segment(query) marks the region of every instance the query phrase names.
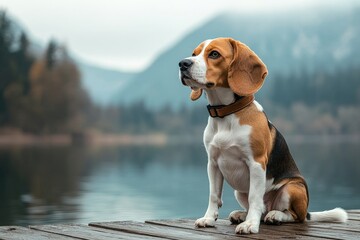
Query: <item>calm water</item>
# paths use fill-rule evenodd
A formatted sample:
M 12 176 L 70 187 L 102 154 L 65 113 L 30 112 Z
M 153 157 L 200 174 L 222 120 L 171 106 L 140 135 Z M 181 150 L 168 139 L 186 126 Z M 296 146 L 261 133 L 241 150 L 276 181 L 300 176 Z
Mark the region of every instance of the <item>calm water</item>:
M 103 147 L 99 148 L 81 147 L 33 147 L 0 149 L 0 225 L 23 225 L 66 222 L 87 223 L 93 221 L 134 220 L 142 221 L 146 219 L 197 217 L 202 216 L 207 207 L 208 191 L 208 182 L 206 172 L 206 154 L 199 140 L 199 145 L 179 145 L 173 144 L 163 147 Z M 347 209 L 360 208 L 360 144 L 297 144 L 289 142 L 290 147 L 301 171 L 307 179 L 310 189 L 310 210 L 330 209 L 339 206 Z M 238 208 L 231 189 L 226 185 L 223 198 L 224 205 L 220 212 L 220 217 L 226 217 L 233 210 Z

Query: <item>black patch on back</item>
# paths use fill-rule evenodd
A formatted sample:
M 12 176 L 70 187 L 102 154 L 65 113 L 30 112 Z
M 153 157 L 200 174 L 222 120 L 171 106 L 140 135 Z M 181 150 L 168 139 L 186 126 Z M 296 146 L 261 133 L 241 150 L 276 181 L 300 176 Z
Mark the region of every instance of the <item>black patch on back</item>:
M 284 179 L 291 179 L 298 178 L 302 179 L 302 184 L 305 186 L 307 198 L 307 206 L 309 203 L 309 193 L 307 184 L 305 180 L 301 175 L 291 154 L 287 144 L 283 136 L 269 120 L 268 123 L 270 130 L 275 129 L 276 133 L 273 145 L 273 148 L 270 154 L 267 166 L 266 177 L 268 179 L 274 178 L 273 184 L 277 183 Z M 310 215 L 308 212 L 306 218 L 310 221 Z
M 289 150 L 289 149 L 285 140 L 281 133 L 269 122 L 269 127 L 271 124 L 271 128 L 275 128 L 276 134 L 274 141 L 274 145 L 272 150 L 270 154 L 269 161 L 268 160 L 266 175 L 267 179 L 274 178 L 274 184 L 282 180 L 282 179 L 291 178 L 302 178 L 302 177 Z

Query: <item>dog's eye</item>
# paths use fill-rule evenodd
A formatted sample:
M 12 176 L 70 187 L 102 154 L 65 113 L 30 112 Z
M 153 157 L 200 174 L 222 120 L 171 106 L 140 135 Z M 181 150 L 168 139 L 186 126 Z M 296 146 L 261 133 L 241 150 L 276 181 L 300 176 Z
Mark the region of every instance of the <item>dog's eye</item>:
M 192 57 L 195 57 L 197 55 L 194 53 L 192 53 Z
M 220 57 L 221 56 L 219 52 L 214 50 L 215 51 L 211 51 L 208 57 L 212 59 L 216 59 Z

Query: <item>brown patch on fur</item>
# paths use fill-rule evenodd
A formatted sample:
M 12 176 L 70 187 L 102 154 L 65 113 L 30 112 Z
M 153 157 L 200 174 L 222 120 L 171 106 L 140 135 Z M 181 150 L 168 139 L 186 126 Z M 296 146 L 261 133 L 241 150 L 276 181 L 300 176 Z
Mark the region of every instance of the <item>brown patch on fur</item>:
M 229 66 L 228 81 L 230 88 L 236 93 L 241 96 L 245 96 L 254 94 L 260 89 L 263 84 L 268 72 L 265 64 L 261 60 L 249 47 L 242 43 L 238 41 L 232 39 L 228 39 L 233 49 L 233 58 Z
M 255 104 L 253 102 L 250 106 L 236 113 L 236 115 L 239 119 L 241 125 L 248 125 L 252 127 L 250 137 L 250 146 L 252 150 L 253 156 L 256 162 L 260 163 L 263 169 L 266 170 L 266 166 L 268 162 L 268 158 L 272 149 L 273 145 L 273 135 L 272 131 L 270 131 L 267 118 L 264 112 L 258 110 Z
M 271 136 L 271 140 L 272 142 L 270 152 L 271 152 L 274 146 L 274 140 L 276 136 L 276 130 L 273 126 L 270 131 Z
M 196 56 L 200 54 L 204 46 L 204 42 L 202 43 L 194 49 L 193 54 L 194 55 Z
M 228 68 L 233 57 L 233 50 L 227 38 L 218 38 L 210 42 L 210 43 L 206 48 L 204 52 L 204 57 L 207 67 L 206 78 L 210 81 L 214 83 L 218 87 L 225 87 L 229 88 L 228 81 Z M 208 55 L 213 51 L 217 51 L 221 54 L 219 58 L 215 59 L 208 58 Z
M 295 221 L 302 222 L 305 220 L 307 212 L 308 204 L 308 195 L 306 187 L 306 184 L 302 178 L 297 178 L 292 180 L 287 184 L 286 185 L 286 189 L 290 197 L 290 205 L 288 210 L 292 215 L 294 217 Z

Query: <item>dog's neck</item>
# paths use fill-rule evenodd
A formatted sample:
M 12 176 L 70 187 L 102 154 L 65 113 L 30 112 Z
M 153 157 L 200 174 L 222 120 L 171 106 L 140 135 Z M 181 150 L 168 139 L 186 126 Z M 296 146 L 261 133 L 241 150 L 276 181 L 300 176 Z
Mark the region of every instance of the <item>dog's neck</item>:
M 206 95 L 208 99 L 209 104 L 207 107 L 209 114 L 212 118 L 223 118 L 229 115 L 240 111 L 250 105 L 254 100 L 254 95 L 244 96 L 240 97 L 236 95 L 228 88 L 217 88 L 212 90 L 206 89 Z
M 235 100 L 235 96 L 233 91 L 229 88 L 226 88 L 218 87 L 214 89 L 205 89 L 207 99 L 208 99 L 209 104 L 213 106 L 222 105 L 228 105 L 234 102 Z

